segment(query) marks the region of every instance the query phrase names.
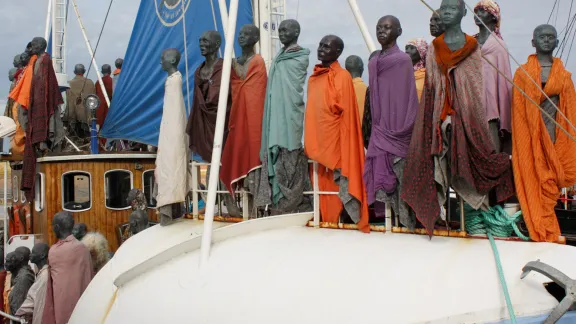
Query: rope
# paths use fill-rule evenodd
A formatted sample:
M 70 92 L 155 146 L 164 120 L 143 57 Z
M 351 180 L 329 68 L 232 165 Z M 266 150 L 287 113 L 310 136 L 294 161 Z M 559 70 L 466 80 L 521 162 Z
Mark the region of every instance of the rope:
M 513 232 L 514 234 L 523 240 L 528 241 L 530 238 L 522 234 L 516 223 L 521 220 L 521 211 L 516 213 L 510 218 L 501 206 L 490 207 L 489 211 L 475 210 L 467 204 L 465 204 L 465 209 L 466 231 L 471 235 L 475 235 L 490 234 L 497 237 L 511 237 Z
M 516 324 L 516 319 L 514 309 L 508 289 L 500 257 L 494 237 L 510 237 L 513 232 L 521 239 L 528 241 L 530 238 L 523 235 L 516 224 L 521 218 L 521 211 L 515 213 L 512 217 L 508 216 L 502 207 L 497 205 L 487 211 L 475 210 L 467 204 L 465 205 L 466 230 L 470 235 L 487 234 L 490 242 L 498 272 L 500 282 L 502 287 L 510 317 L 511 323 Z
M 92 60 L 95 56 L 101 39 L 103 32 L 105 26 L 111 9 L 114 0 L 110 0 L 110 1 L 104 20 L 98 37 L 96 45 L 94 49 L 93 54 L 88 68 L 86 74 L 88 76 L 91 69 L 93 60 Z M 82 89 L 83 89 L 86 83 L 87 79 L 85 79 L 83 85 Z

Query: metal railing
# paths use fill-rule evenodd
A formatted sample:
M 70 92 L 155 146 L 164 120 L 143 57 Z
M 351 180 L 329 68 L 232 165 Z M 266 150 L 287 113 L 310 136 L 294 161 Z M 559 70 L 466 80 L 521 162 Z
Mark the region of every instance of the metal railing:
M 4 312 L 0 311 L 0 316 L 1 316 L 10 320 L 12 324 L 13 323 L 20 323 L 25 324 L 28 322 L 23 318 L 19 318 L 11 315 Z

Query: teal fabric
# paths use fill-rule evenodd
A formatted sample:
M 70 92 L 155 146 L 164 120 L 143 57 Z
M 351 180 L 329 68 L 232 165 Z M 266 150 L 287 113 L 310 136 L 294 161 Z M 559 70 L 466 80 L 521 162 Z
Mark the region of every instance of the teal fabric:
M 310 50 L 304 49 L 294 52 L 285 52 L 283 48 L 275 59 L 270 68 L 268 80 L 264 114 L 260 155 L 261 160 L 267 159 L 269 181 L 272 188 L 272 201 L 276 204 L 283 197 L 276 179 L 275 165 L 277 161 L 279 148 L 285 148 L 290 151 L 302 148 L 303 129 L 305 105 L 303 100 L 304 84 L 309 63 Z

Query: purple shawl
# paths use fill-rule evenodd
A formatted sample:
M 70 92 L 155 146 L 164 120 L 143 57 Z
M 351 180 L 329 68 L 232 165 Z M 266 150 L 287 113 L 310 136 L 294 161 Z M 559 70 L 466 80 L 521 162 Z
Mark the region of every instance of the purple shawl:
M 397 184 L 397 178 L 393 170 L 393 161 L 395 157 L 405 158 L 409 147 L 413 128 L 418 110 L 418 98 L 411 58 L 396 45 L 384 54 L 375 56 L 369 61 L 369 84 L 371 91 L 370 97 L 372 120 L 372 128 L 371 137 L 366 156 L 364 178 L 366 184 L 369 204 L 374 203 L 376 192 L 381 189 L 389 193 L 395 192 Z

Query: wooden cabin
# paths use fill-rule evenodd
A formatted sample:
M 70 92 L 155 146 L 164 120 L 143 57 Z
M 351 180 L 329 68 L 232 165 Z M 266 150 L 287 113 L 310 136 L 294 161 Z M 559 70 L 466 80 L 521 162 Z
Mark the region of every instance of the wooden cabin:
M 119 238 L 119 225 L 127 223 L 132 210 L 126 201 L 129 191 L 135 188 L 140 188 L 145 193 L 149 207 L 148 211 L 151 221 L 157 221 L 156 212 L 151 198 L 154 180 L 154 173 L 156 153 L 132 153 L 84 154 L 49 156 L 39 158 L 37 163 L 34 201 L 30 205 L 32 217 L 32 233 L 50 245 L 54 244 L 56 240 L 51 228 L 51 223 L 54 215 L 58 212 L 64 210 L 72 212 L 77 223 L 85 223 L 90 231 L 98 231 L 107 238 L 111 251 L 116 251 L 120 245 Z M 12 206 L 27 204 L 22 193 L 19 189 L 21 181 L 21 171 L 13 170 L 11 174 L 12 192 Z

